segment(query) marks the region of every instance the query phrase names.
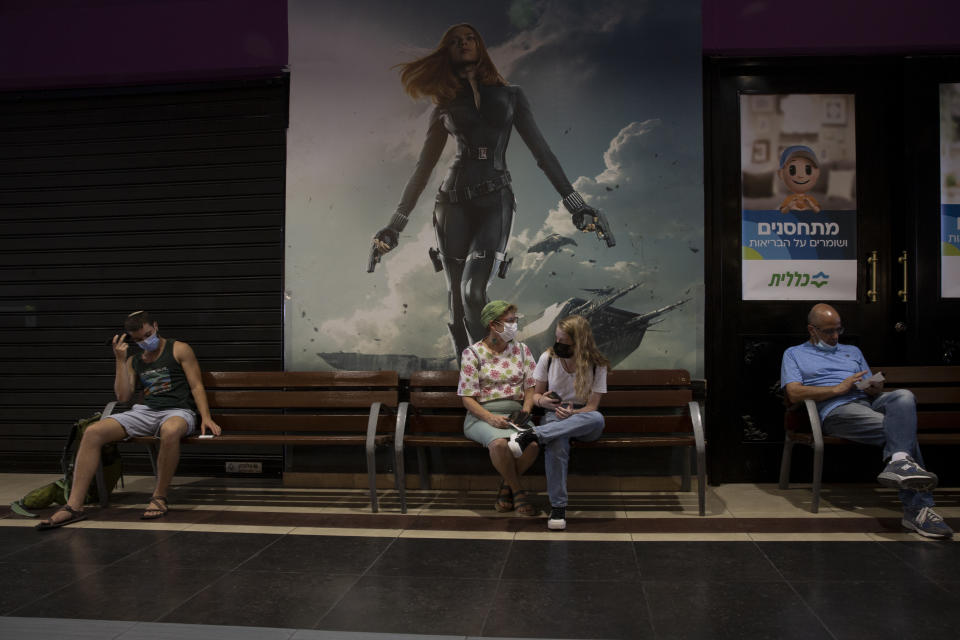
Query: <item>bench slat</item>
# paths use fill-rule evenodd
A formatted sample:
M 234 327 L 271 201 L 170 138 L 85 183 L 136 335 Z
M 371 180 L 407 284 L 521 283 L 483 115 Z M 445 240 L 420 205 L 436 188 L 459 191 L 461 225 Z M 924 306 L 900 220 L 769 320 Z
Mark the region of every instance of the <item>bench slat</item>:
M 880 366 L 871 368 L 875 372 L 883 372 L 887 385 L 899 387 L 907 387 L 917 384 L 941 383 L 956 384 L 960 381 L 960 366 L 946 365 L 939 365 L 935 366 L 902 366 L 884 367 Z
M 673 389 L 653 390 L 644 389 L 640 390 L 611 390 L 602 396 L 600 412 L 605 408 L 634 407 L 643 408 L 686 407 L 688 402 L 693 401 L 693 392 L 689 389 Z
M 248 371 L 244 372 L 204 372 L 203 377 L 204 385 L 209 388 L 235 388 L 239 387 L 250 388 L 254 387 L 267 388 L 302 387 L 396 387 L 399 383 L 398 374 L 394 371 L 327 371 L 305 372 L 265 371 Z
M 666 370 L 655 369 L 651 370 L 608 370 L 607 385 L 612 386 L 683 386 L 691 384 L 690 374 L 685 370 Z
M 196 436 L 191 436 L 183 439 L 182 443 L 195 444 L 245 445 L 365 445 L 365 435 L 276 435 L 234 435 L 226 434 L 213 438 L 200 438 Z M 131 438 L 133 442 L 148 444 L 158 441 L 154 438 L 144 437 Z M 390 441 L 390 436 L 385 434 L 374 437 L 375 444 L 385 444 Z
M 410 402 L 413 407 L 428 409 L 440 409 L 444 408 L 465 410 L 461 397 L 457 395 L 455 391 L 410 391 Z
M 375 401 L 391 407 L 398 406 L 398 391 L 364 391 L 350 390 L 328 391 L 287 391 L 283 390 L 265 391 L 251 390 L 235 391 L 207 390 L 208 402 L 212 408 L 367 408 Z
M 410 387 L 456 387 L 459 382 L 459 371 L 448 371 L 434 370 L 432 371 L 416 371 L 411 374 Z
M 918 406 L 927 405 L 946 405 L 951 404 L 956 405 L 960 404 L 960 387 L 912 387 L 911 390 L 915 396 Z
M 232 414 L 213 413 L 213 420 L 228 433 L 237 431 L 246 432 L 294 432 L 317 431 L 321 432 L 352 431 L 363 433 L 367 429 L 368 415 L 308 414 Z M 377 431 L 390 432 L 395 428 L 395 416 L 382 413 L 378 418 Z

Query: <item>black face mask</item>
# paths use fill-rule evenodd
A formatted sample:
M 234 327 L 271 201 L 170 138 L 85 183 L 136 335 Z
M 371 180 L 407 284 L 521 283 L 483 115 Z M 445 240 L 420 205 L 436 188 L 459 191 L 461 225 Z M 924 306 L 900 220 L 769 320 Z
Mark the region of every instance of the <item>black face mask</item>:
M 557 342 L 553 346 L 553 351 L 556 356 L 562 358 L 569 358 L 573 356 L 573 347 L 574 346 Z

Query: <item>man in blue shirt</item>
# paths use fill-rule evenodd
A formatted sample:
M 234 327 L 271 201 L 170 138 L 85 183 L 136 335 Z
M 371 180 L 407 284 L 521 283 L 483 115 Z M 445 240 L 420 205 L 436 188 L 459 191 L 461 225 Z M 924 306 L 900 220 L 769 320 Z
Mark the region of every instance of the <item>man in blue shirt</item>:
M 937 484 L 937 476 L 922 467 L 922 458 L 917 441 L 916 402 L 912 392 L 903 389 L 883 393 L 882 381 L 869 383 L 862 391 L 855 384 L 872 374 L 863 355 L 857 347 L 837 343 L 843 329 L 839 313 L 829 305 L 821 303 L 814 306 L 808 314 L 809 341 L 786 350 L 783 357 L 780 382 L 791 404 L 809 399 L 816 401 L 823 430 L 827 434 L 883 447 L 886 466 L 876 479 L 883 485 L 899 489 L 904 508 L 903 527 L 929 538 L 951 538 L 953 531 L 933 509 L 934 502 L 930 492 Z

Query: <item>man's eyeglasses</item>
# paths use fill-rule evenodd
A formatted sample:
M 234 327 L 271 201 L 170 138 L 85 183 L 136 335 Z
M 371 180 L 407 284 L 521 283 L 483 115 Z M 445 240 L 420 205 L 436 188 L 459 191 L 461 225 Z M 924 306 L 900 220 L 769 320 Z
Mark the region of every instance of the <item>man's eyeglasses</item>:
M 811 325 L 816 330 L 820 333 L 826 335 L 842 335 L 844 332 L 844 327 L 826 328 L 820 328 L 815 325 Z

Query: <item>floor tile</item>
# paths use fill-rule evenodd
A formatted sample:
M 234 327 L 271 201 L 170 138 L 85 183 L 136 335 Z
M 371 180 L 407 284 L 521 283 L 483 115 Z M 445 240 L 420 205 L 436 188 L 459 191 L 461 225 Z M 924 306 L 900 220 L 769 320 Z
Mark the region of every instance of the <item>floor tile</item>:
M 505 580 L 501 584 L 483 632 L 483 636 L 506 637 L 594 638 L 620 638 L 634 640 L 654 637 L 640 584 L 602 581 L 588 583 L 573 581 Z
M 364 537 L 287 535 L 263 550 L 240 567 L 243 571 L 289 571 L 354 574 L 359 575 L 367 571 L 380 555 L 394 542 L 395 538 Z
M 269 627 L 310 628 L 330 609 L 357 580 L 356 576 L 341 575 L 337 576 L 302 572 L 293 573 L 242 571 L 236 571 L 225 575 L 185 603 L 162 618 L 159 622 L 171 622 L 216 625 L 245 625 Z
M 0 616 L 7 615 L 21 607 L 55 592 L 87 575 L 94 573 L 103 568 L 97 565 L 70 563 L 59 565 L 29 562 L 21 560 L 0 562 Z
M 511 541 L 484 540 L 420 539 L 403 538 L 395 540 L 369 570 L 368 575 L 471 578 L 478 579 L 496 579 L 500 576 L 506 557 L 511 545 Z
M 641 542 L 634 545 L 642 581 L 709 582 L 726 583 L 732 581 L 782 581 L 781 575 L 753 542 L 702 542 L 696 543 L 674 542 Z
M 289 640 L 466 640 L 464 635 L 436 635 L 392 633 L 359 632 L 312 630 L 298 630 Z
M 194 569 L 202 569 L 228 571 L 237 567 L 278 540 L 282 536 L 261 534 L 243 534 L 188 532 L 176 532 L 144 550 L 129 555 L 118 561 L 120 565 L 143 567 L 157 567 L 176 566 Z
M 33 527 L 19 527 L 12 526 L 8 527 L 0 527 L 0 561 L 10 559 L 15 559 L 25 554 L 30 555 L 33 551 L 25 551 L 28 547 L 42 543 L 44 539 L 40 532 L 36 531 Z
M 289 640 L 294 633 L 295 629 L 270 628 L 249 626 L 224 626 L 166 623 L 138 623 L 114 640 Z
M 72 528 L 71 535 L 61 538 L 52 538 L 47 537 L 51 532 L 34 532 L 44 540 L 30 551 L 31 562 L 58 563 L 79 562 L 93 564 L 108 565 L 121 560 L 128 555 L 144 550 L 170 537 L 174 533 L 167 531 L 120 530 L 101 530 L 78 528 Z
M 515 541 L 512 546 L 502 575 L 504 579 L 552 580 L 586 580 L 631 581 L 640 579 L 632 542 L 567 542 L 559 541 L 549 542 Z
M 919 572 L 912 570 L 883 550 L 886 543 L 862 542 L 757 542 L 758 546 L 788 581 L 825 580 L 848 580 L 852 577 L 863 580 L 880 580 L 920 582 L 926 580 Z
M 643 589 L 651 611 L 652 623 L 658 638 L 669 639 L 739 640 L 746 638 L 753 640 L 768 638 L 772 640 L 813 639 L 829 639 L 830 635 L 805 604 L 785 582 L 725 582 L 721 585 L 706 582 L 692 583 L 644 582 Z
M 13 611 L 17 616 L 59 617 L 93 619 L 153 621 L 164 615 L 222 576 L 222 572 L 188 568 L 184 565 L 170 564 L 163 566 L 138 567 L 115 564 L 85 576 L 54 593 Z
M 792 585 L 838 640 L 868 638 L 872 640 L 902 640 L 906 638 L 944 638 L 955 637 L 960 623 L 960 596 L 946 591 L 932 583 L 900 582 L 896 581 L 864 582 L 838 582 L 797 582 Z
M 53 639 L 60 640 L 100 640 L 117 637 L 138 623 L 131 621 L 83 620 L 56 618 L 8 617 L 0 617 L 0 638 L 21 640 L 31 638 L 41 640 Z
M 316 625 L 317 629 L 398 633 L 448 634 L 457 635 L 480 635 L 482 626 L 496 593 L 497 581 L 444 578 L 365 576 L 358 581 L 335 607 Z
M 899 542 L 883 545 L 882 549 L 892 554 L 909 566 L 932 580 L 955 580 L 960 579 L 960 546 L 951 541 L 925 541 L 918 540 L 907 542 Z

